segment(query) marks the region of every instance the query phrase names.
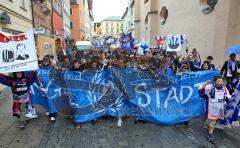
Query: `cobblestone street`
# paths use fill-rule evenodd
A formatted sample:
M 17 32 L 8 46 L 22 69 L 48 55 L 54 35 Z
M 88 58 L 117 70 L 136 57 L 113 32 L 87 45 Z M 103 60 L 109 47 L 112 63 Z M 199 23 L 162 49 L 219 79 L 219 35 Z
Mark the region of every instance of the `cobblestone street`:
M 103 119 L 99 119 L 95 125 L 88 123 L 83 124 L 81 128 L 76 129 L 70 119 L 59 115 L 55 124 L 49 122 L 44 110 L 39 107 L 37 107 L 39 118 L 30 122 L 25 130 L 19 130 L 16 118 L 12 117 L 11 112 L 11 92 L 6 90 L 0 94 L 0 147 L 3 148 L 19 148 L 23 147 L 30 148 L 38 147 L 43 148 L 50 148 L 59 147 L 66 148 L 70 147 L 85 148 L 128 147 L 144 147 L 148 148 L 167 147 L 167 148 L 174 147 L 188 147 L 200 148 L 215 147 L 206 140 L 206 130 L 203 125 L 203 119 L 196 119 L 189 124 L 188 128 L 186 125 L 166 126 L 160 126 L 149 123 L 139 123 L 135 124 L 133 118 L 125 119 L 123 123 L 123 127 L 119 129 L 116 126 L 116 119 L 112 118 Z M 240 128 L 234 128 L 216 131 L 217 147 L 226 148 L 235 148 L 240 147 Z

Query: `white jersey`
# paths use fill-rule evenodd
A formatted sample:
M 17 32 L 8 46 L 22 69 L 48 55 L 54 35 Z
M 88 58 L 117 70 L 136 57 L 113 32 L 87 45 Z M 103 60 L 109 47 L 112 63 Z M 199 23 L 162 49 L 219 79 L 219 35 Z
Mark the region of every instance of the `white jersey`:
M 211 84 L 212 85 L 207 85 L 204 90 L 206 95 L 208 96 L 208 107 L 207 105 L 208 111 L 207 118 L 210 119 L 220 119 L 224 118 L 224 102 L 226 98 L 230 99 L 231 97 L 227 88 L 225 86 L 223 89 L 219 90 L 217 89 Z

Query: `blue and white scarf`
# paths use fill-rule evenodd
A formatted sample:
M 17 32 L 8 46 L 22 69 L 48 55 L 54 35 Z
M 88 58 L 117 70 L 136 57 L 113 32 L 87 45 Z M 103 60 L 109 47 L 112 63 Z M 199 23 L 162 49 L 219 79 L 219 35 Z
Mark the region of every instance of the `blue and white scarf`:
M 234 93 L 233 93 L 231 98 L 227 104 L 225 112 L 224 119 L 220 121 L 220 123 L 225 125 L 229 125 L 231 126 L 234 121 L 238 121 L 238 117 L 240 106 L 240 84 L 239 82 L 236 88 Z

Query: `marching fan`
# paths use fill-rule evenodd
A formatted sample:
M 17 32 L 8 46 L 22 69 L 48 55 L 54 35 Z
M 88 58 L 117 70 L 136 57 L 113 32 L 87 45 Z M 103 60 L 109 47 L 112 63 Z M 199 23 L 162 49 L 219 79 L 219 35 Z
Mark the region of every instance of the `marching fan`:
M 42 61 L 42 63 L 39 67 L 39 68 L 45 70 L 43 69 L 47 70 L 50 70 L 54 68 L 51 64 L 50 57 L 46 56 L 45 56 Z M 49 111 L 49 112 L 46 113 L 46 115 L 50 118 L 48 119 L 52 122 L 55 122 L 56 118 L 56 115 L 57 113 Z M 42 88 L 43 87 L 42 91 L 45 91 L 43 92 L 47 93 L 46 90 L 47 84 L 48 86 L 49 80 L 47 79 L 43 79 L 43 77 L 41 77 L 41 81 L 40 79 L 42 86 L 43 84 Z
M 13 73 L 13 77 L 5 76 L 7 75 L 0 74 L 0 83 L 2 83 L 4 85 L 11 87 L 13 96 L 13 116 L 15 116 L 19 118 L 19 126 L 20 128 L 24 128 L 26 127 L 26 123 L 27 117 L 26 115 L 28 111 L 28 104 L 30 103 L 29 88 L 37 79 L 37 72 L 34 71 L 29 74 L 26 78 L 23 72 L 17 72 Z
M 214 130 L 217 126 L 216 125 L 218 120 L 224 118 L 224 103 L 227 97 L 229 100 L 231 97 L 228 90 L 224 85 L 223 87 L 223 81 L 222 77 L 218 76 L 219 77 L 215 77 L 213 81 L 213 84 L 209 84 L 210 82 L 209 80 L 205 82 L 202 86 L 199 87 L 199 96 L 202 98 L 206 99 L 206 113 L 208 132 L 208 141 L 212 143 L 212 144 L 216 144 L 216 142 L 213 134 Z

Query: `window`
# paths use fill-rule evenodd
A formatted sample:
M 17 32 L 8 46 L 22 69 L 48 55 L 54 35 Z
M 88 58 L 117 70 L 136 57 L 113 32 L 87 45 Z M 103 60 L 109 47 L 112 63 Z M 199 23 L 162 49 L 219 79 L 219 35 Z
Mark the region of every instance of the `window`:
M 70 8 L 70 15 L 72 15 L 72 8 Z
M 73 25 L 71 21 L 70 23 L 70 29 L 74 28 L 73 27 Z
M 160 16 L 161 25 L 164 25 L 165 24 L 168 17 L 168 10 L 165 6 L 161 9 Z
M 113 33 L 113 28 L 111 28 L 111 33 Z
M 209 14 L 214 10 L 216 5 L 218 2 L 218 0 L 200 0 L 200 4 L 204 6 L 208 6 L 206 7 L 201 11 L 205 14 Z
M 20 0 L 20 7 L 24 9 L 25 7 L 25 0 Z
M 148 28 L 148 15 L 146 15 L 145 20 L 145 26 L 147 30 Z
M 148 22 L 148 14 L 145 18 L 145 23 L 147 26 Z

